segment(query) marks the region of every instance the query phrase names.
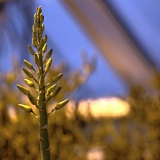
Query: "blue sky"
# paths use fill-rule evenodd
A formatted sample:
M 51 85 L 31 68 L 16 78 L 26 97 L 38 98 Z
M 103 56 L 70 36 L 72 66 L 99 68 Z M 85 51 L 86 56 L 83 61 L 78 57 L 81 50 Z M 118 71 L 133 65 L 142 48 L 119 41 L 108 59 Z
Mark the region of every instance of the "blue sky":
M 109 0 L 112 5 L 121 19 L 129 29 L 132 34 L 136 40 L 143 48 L 145 52 L 148 56 L 153 62 L 155 64 L 160 68 L 160 46 L 159 48 L 160 40 L 160 1 L 146 0 L 136 0 L 132 1 L 124 0 Z
M 123 96 L 127 94 L 127 88 L 121 78 L 119 77 L 106 60 L 105 60 L 100 52 L 88 37 L 80 26 L 77 22 L 64 6 L 61 5 L 60 1 L 56 0 L 36 0 L 36 6 L 42 6 L 43 12 L 45 19 L 44 23 L 45 25 L 45 33 L 49 36 L 48 41 L 49 47 L 53 48 L 53 62 L 55 58 L 57 62 L 62 61 L 66 61 L 73 70 L 82 66 L 82 60 L 80 55 L 80 51 L 85 50 L 88 54 L 90 58 L 93 54 L 97 56 L 98 62 L 96 71 L 92 74 L 88 82 L 81 88 L 80 93 L 81 97 L 94 98 L 110 96 L 121 95 Z M 130 29 L 133 33 L 137 40 L 145 49 L 149 55 L 156 64 L 159 64 L 160 54 L 159 55 L 160 49 L 159 45 L 160 43 L 160 30 L 158 29 L 160 26 L 160 18 L 156 15 L 159 15 L 160 11 L 158 5 L 158 1 L 155 3 L 151 2 L 151 0 L 132 1 L 122 0 L 124 1 L 114 0 L 110 0 L 119 15 L 125 23 Z M 12 55 L 18 52 L 18 47 L 11 48 L 7 44 L 6 47 L 7 51 L 3 57 L 4 59 L 0 65 L 3 66 L 7 70 L 11 67 L 7 62 L 7 55 L 12 54 Z M 20 15 L 16 15 L 16 12 L 14 11 L 14 7 L 12 7 L 13 11 L 9 10 L 12 17 L 21 22 L 23 21 Z M 17 27 L 19 27 L 21 23 L 17 23 Z
M 112 68 L 109 63 L 105 60 L 100 52 L 88 37 L 80 26 L 77 22 L 64 6 L 61 5 L 60 1 L 56 0 L 36 0 L 36 6 L 42 6 L 45 17 L 45 33 L 49 36 L 48 41 L 49 47 L 53 48 L 53 61 L 56 60 L 56 62 L 62 61 L 66 61 L 68 63 L 72 70 L 82 67 L 82 59 L 79 53 L 83 50 L 85 50 L 89 56 L 96 55 L 98 63 L 96 71 L 92 74 L 88 82 L 83 86 L 79 92 L 82 98 L 95 98 L 102 97 L 119 95 L 124 96 L 127 94 L 127 88 L 122 80 L 116 73 Z M 156 65 L 160 67 L 160 62 L 159 64 L 160 56 L 160 46 L 159 48 L 160 40 L 160 9 L 159 11 L 160 2 L 157 1 L 145 0 L 138 1 L 140 0 L 131 1 L 125 0 L 121 1 L 117 0 L 109 0 L 112 4 L 118 14 L 121 18 L 125 24 L 130 30 L 136 39 L 139 44 L 144 48 L 151 59 Z M 5 71 L 9 70 L 11 66 L 8 59 L 9 55 L 13 55 L 19 53 L 18 45 L 12 48 L 8 45 L 9 41 L 7 38 L 5 45 L 0 47 L 5 48 L 5 53 L 0 58 L 4 58 L 0 65 L 1 67 L 2 65 Z M 22 15 L 17 15 L 16 8 L 12 3 L 12 10 L 8 8 L 11 18 L 15 19 L 17 27 L 20 31 L 22 26 L 18 23 L 23 21 Z
M 82 60 L 80 54 L 81 50 L 85 50 L 89 56 L 96 55 L 98 59 L 97 69 L 91 76 L 88 82 L 83 86 L 79 92 L 82 98 L 93 98 L 110 96 L 115 95 L 126 95 L 126 87 L 123 82 L 113 70 L 106 60 L 104 59 L 99 51 L 83 31 L 82 29 L 75 20 L 65 8 L 57 1 L 52 1 L 48 0 L 44 2 L 45 1 L 37 1 L 37 6 L 42 6 L 44 15 L 45 15 L 45 19 L 44 24 L 45 24 L 46 32 L 49 36 L 49 40 L 53 41 L 54 45 L 57 49 L 58 54 L 60 54 L 59 59 L 66 61 L 70 65 L 72 69 L 80 68 L 82 64 Z M 53 57 L 57 55 L 54 51 Z M 87 94 L 83 96 L 84 91 Z

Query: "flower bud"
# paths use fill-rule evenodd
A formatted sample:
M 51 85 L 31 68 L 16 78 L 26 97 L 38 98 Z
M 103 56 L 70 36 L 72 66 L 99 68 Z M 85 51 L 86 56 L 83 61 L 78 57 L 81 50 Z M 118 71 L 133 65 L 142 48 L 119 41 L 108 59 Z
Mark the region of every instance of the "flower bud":
M 42 47 L 42 52 L 46 52 L 47 48 L 47 44 L 44 44 L 43 49 Z
M 38 66 L 39 62 L 39 55 L 36 53 L 34 56 L 34 61 Z
M 26 95 L 30 94 L 30 91 L 26 88 L 20 85 L 17 85 L 17 87 L 20 91 Z
M 24 73 L 30 78 L 33 78 L 33 74 L 29 71 L 27 69 L 23 68 Z
M 37 41 L 36 43 L 35 39 L 32 38 L 32 44 L 36 49 L 37 45 Z
M 33 24 L 32 28 L 32 32 L 36 32 L 36 28 Z
M 48 66 L 50 66 L 52 62 L 52 58 L 48 58 L 50 59 L 46 62 L 46 66 L 50 65 Z
M 54 97 L 58 94 L 61 89 L 61 87 L 58 87 L 58 88 L 54 90 L 54 91 L 50 93 L 50 97 Z
M 40 13 L 40 22 L 42 23 L 44 21 L 44 17 L 42 13 Z
M 25 65 L 30 69 L 33 69 L 33 65 L 29 62 L 26 60 L 24 60 Z
M 31 54 L 34 55 L 35 53 L 31 46 L 29 45 L 28 44 L 28 48 Z
M 18 104 L 18 106 L 19 106 L 24 110 L 29 113 L 33 112 L 31 107 L 27 105 L 22 104 Z
M 46 55 L 46 58 L 50 58 L 52 54 L 53 50 L 52 48 Z
M 46 34 L 45 37 L 43 39 L 44 43 L 46 43 L 48 38 Z
M 27 79 L 24 79 L 24 80 L 29 87 L 31 87 L 35 88 L 34 83 L 31 81 Z
M 69 101 L 68 99 L 65 100 L 60 102 L 56 104 L 55 109 L 58 110 L 65 106 Z
M 33 105 L 37 105 L 37 100 L 33 95 L 29 94 L 28 93 L 28 97 L 30 101 Z
M 58 74 L 57 76 L 53 77 L 52 82 L 57 82 L 63 75 L 63 73 Z
M 56 89 L 56 84 L 53 85 L 47 89 L 47 92 L 52 93 L 50 92 L 54 91 L 55 87 Z

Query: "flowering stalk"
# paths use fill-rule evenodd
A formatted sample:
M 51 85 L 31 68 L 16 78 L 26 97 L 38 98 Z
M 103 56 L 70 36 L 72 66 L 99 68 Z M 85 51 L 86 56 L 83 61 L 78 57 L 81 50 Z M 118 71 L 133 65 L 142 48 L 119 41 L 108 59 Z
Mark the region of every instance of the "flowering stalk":
M 24 94 L 27 95 L 32 105 L 35 105 L 39 112 L 39 116 L 33 111 L 32 107 L 24 104 L 18 104 L 22 109 L 29 113 L 33 113 L 33 114 L 39 121 L 39 135 L 41 154 L 42 160 L 50 160 L 50 148 L 48 133 L 48 117 L 53 111 L 58 110 L 65 106 L 68 102 L 69 100 L 67 99 L 57 103 L 53 109 L 48 113 L 46 107 L 46 105 L 50 99 L 54 97 L 60 92 L 61 88 L 62 87 L 56 87 L 55 81 L 56 82 L 63 76 L 62 72 L 54 77 L 53 78 L 51 82 L 47 83 L 47 85 L 45 85 L 45 78 L 50 69 L 52 61 L 51 54 L 52 56 L 52 49 L 47 53 L 46 54 L 47 48 L 47 36 L 46 34 L 43 38 L 42 36 L 44 31 L 44 23 L 43 25 L 44 18 L 41 7 L 38 7 L 35 14 L 34 15 L 34 24 L 32 27 L 32 44 L 36 50 L 36 51 L 29 45 L 28 44 L 28 48 L 32 56 L 34 56 L 34 60 L 36 65 L 37 65 L 37 71 L 32 64 L 26 60 L 24 60 L 24 62 L 27 68 L 23 68 L 23 70 L 26 75 L 26 76 L 31 79 L 24 79 L 27 85 L 37 91 L 38 91 L 38 96 L 36 97 L 32 95 L 28 89 L 20 85 L 17 85 L 18 89 Z M 33 76 L 37 74 L 37 79 Z M 33 70 L 34 74 L 31 72 Z

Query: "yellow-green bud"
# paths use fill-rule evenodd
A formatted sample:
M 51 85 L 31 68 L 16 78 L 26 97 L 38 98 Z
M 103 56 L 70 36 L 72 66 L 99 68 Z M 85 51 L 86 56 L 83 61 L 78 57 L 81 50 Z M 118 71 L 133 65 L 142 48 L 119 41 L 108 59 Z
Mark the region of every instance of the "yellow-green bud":
M 50 68 L 50 65 L 47 65 L 44 71 L 45 73 L 49 73 L 48 72 Z
M 50 97 L 54 97 L 58 94 L 61 89 L 61 87 L 58 87 L 58 88 L 54 90 L 54 91 L 50 93 Z
M 24 60 L 25 65 L 30 69 L 33 69 L 33 65 L 29 62 L 26 60 Z
M 42 52 L 46 52 L 47 48 L 47 44 L 44 44 L 43 49 L 42 47 Z
M 33 24 L 32 28 L 32 32 L 36 32 L 36 28 Z
M 24 73 L 30 78 L 33 78 L 33 74 L 29 71 L 27 69 L 23 68 Z
M 46 65 L 45 72 L 46 74 L 49 70 L 52 62 L 52 58 L 50 58 L 47 62 Z
M 37 45 L 37 41 L 36 43 L 35 39 L 32 38 L 32 44 L 36 49 Z
M 34 17 L 35 20 L 37 18 L 37 14 L 35 12 Z
M 31 87 L 35 88 L 34 83 L 31 81 L 27 79 L 24 79 L 24 80 L 29 87 Z
M 34 61 L 38 66 L 39 62 L 39 56 L 36 52 L 36 54 L 34 54 Z
M 53 85 L 47 89 L 47 92 L 52 93 L 50 92 L 54 91 L 55 87 L 56 89 L 56 84 Z
M 43 23 L 40 27 L 40 33 L 43 34 L 44 29 L 44 25 Z
M 53 77 L 52 82 L 57 82 L 63 75 L 63 73 L 58 74 L 57 76 Z
M 46 34 L 45 37 L 43 39 L 44 43 L 46 43 L 48 38 Z
M 46 55 L 46 58 L 50 58 L 52 54 L 53 50 L 52 48 Z
M 26 88 L 20 85 L 17 85 L 17 87 L 20 91 L 26 95 L 30 94 L 30 91 Z
M 37 105 L 37 100 L 33 95 L 29 94 L 28 93 L 28 97 L 30 101 L 33 105 Z
M 65 106 L 69 101 L 68 99 L 65 100 L 60 102 L 56 104 L 55 109 L 58 110 Z
M 40 13 L 40 19 L 41 23 L 44 21 L 44 17 L 42 13 Z
M 18 106 L 19 106 L 24 110 L 29 113 L 33 112 L 31 107 L 27 105 L 22 104 L 18 104 Z
M 28 44 L 28 48 L 31 54 L 34 55 L 35 53 L 31 46 L 29 45 Z
M 46 62 L 46 66 L 51 65 L 52 61 L 52 58 L 48 58 L 50 59 Z
M 36 32 L 32 32 L 32 36 L 33 40 L 37 41 L 36 40 L 37 36 L 36 38 Z

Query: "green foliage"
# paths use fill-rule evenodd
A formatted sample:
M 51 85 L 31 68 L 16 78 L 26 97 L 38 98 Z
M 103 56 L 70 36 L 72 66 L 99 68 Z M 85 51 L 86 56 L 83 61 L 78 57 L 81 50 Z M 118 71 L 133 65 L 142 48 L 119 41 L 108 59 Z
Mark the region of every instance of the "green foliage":
M 131 104 L 131 109 L 129 114 L 123 117 L 115 118 L 102 118 L 96 119 L 89 115 L 85 117 L 78 112 L 78 103 L 74 105 L 77 106 L 71 114 L 71 118 L 67 116 L 68 110 L 65 108 L 50 116 L 48 125 L 51 148 L 51 159 L 80 160 L 84 160 L 89 150 L 96 147 L 104 152 L 105 160 L 117 159 L 120 160 L 126 159 L 147 160 L 156 160 L 160 159 L 159 148 L 160 150 L 160 135 L 159 128 L 160 124 L 159 122 L 160 112 L 159 101 L 155 98 L 146 95 L 142 87 L 131 87 L 130 95 L 127 101 Z M 30 105 L 26 98 L 24 98 L 23 94 L 16 92 L 14 87 L 18 77 L 20 72 L 14 67 L 14 72 L 8 73 L 6 76 L 1 74 L 0 79 L 1 90 L 0 91 L 0 151 L 0 159 L 5 160 L 19 160 L 23 159 L 30 160 L 40 160 L 39 149 L 38 131 L 34 128 L 38 128 L 37 119 L 33 116 L 29 116 L 17 106 L 17 102 L 19 99 L 23 99 L 27 105 Z M 69 92 L 60 92 L 58 96 L 56 97 L 58 101 L 73 91 L 71 87 L 69 91 L 66 88 L 70 81 L 76 82 L 80 82 L 78 74 L 80 72 L 74 71 L 71 73 L 65 73 L 65 67 L 61 65 L 60 66 L 51 68 L 51 75 L 47 78 L 51 80 L 53 76 L 60 72 L 64 73 L 65 77 L 69 78 L 65 80 L 61 79 L 59 82 L 63 89 Z M 16 112 L 16 118 L 9 111 L 10 106 Z M 53 101 L 49 101 L 49 108 L 54 108 Z M 77 83 L 75 89 L 77 89 L 82 83 Z M 35 108 L 32 106 L 34 111 L 37 113 Z M 71 75 L 78 75 L 76 76 L 69 76 Z M 8 97 L 8 91 L 10 92 Z
M 38 160 L 40 159 L 39 150 L 38 127 L 37 119 L 33 116 L 28 116 L 28 113 L 24 112 L 17 104 L 19 101 L 23 101 L 26 105 L 32 107 L 32 110 L 37 114 L 38 114 L 36 106 L 30 104 L 30 101 L 26 97 L 26 95 L 22 94 L 15 89 L 16 82 L 19 81 L 22 85 L 26 84 L 20 79 L 23 77 L 20 70 L 17 62 L 14 62 L 13 71 L 5 74 L 0 74 L 0 123 L 0 150 L 3 152 L 0 152 L 0 159 L 5 160 Z M 57 85 L 62 86 L 63 92 L 60 92 L 56 98 L 47 103 L 49 107 L 47 112 L 51 112 L 55 107 L 53 103 L 57 102 L 76 91 L 85 81 L 81 81 L 78 73 L 82 72 L 81 73 L 81 78 L 87 80 L 86 73 L 87 71 L 83 67 L 82 71 L 76 70 L 72 72 L 68 72 L 67 67 L 62 64 L 58 64 L 60 65 L 51 67 L 50 73 L 47 78 L 47 81 L 51 81 L 56 82 L 59 80 Z M 65 112 L 60 110 L 55 114 L 49 116 L 49 134 L 51 146 L 51 159 L 54 159 L 56 156 L 55 150 L 59 150 L 56 145 L 59 140 L 52 140 L 56 138 L 55 134 L 55 130 L 57 125 L 61 125 L 61 120 L 59 124 L 59 119 L 63 118 L 68 119 L 64 113 Z M 88 61 L 88 62 L 83 65 L 91 68 L 90 71 L 93 71 L 94 65 Z M 37 95 L 37 91 L 31 87 L 30 90 L 35 97 Z M 60 79 L 62 76 L 61 72 L 63 72 L 65 79 Z M 92 72 L 88 72 L 88 77 Z M 70 82 L 73 82 L 71 87 Z M 64 148 L 63 146 L 62 151 L 63 153 Z M 59 76 L 53 76 L 57 74 Z M 65 121 L 68 123 L 69 120 Z
M 94 69 L 94 64 L 85 60 L 83 72 L 77 70 L 70 73 L 64 71 L 66 67 L 62 64 L 57 67 L 51 67 L 51 57 L 52 51 L 50 50 L 46 55 L 44 62 L 49 69 L 45 69 L 47 74 L 50 69 L 50 73 L 46 79 L 47 82 L 46 87 L 45 104 L 47 99 L 47 101 L 49 108 L 45 111 L 50 114 L 54 110 L 58 110 L 49 117 L 49 124 L 42 127 L 45 130 L 49 128 L 49 132 L 51 151 L 51 159 L 64 160 L 82 160 L 86 159 L 88 152 L 92 149 L 96 148 L 104 153 L 104 160 L 129 160 L 133 159 L 140 160 L 160 160 L 160 123 L 159 119 L 160 115 L 159 99 L 148 96 L 140 86 L 132 87 L 130 93 L 128 100 L 131 106 L 129 114 L 123 117 L 115 118 L 102 118 L 94 119 L 90 113 L 87 117 L 83 117 L 78 111 L 79 106 L 77 101 L 70 117 L 66 116 L 69 111 L 65 108 L 59 110 L 68 100 L 60 102 L 64 98 L 72 94 L 83 84 Z M 25 65 L 35 73 L 33 74 L 29 70 L 24 69 L 25 74 L 30 78 L 24 80 L 29 87 L 32 87 L 29 90 L 20 85 L 18 87 L 23 94 L 20 94 L 15 88 L 15 84 L 21 76 L 21 72 L 17 69 L 20 68 L 14 64 L 13 72 L 6 74 L 0 74 L 0 151 L 0 160 L 40 160 L 39 148 L 38 129 L 37 117 L 39 110 L 39 108 L 36 101 L 40 99 L 39 90 L 44 87 L 41 85 L 44 81 L 45 74 L 39 75 L 37 81 L 35 78 L 36 70 L 34 65 L 27 61 L 24 61 Z M 47 45 L 43 45 L 47 42 L 47 35 L 40 39 L 39 44 L 35 41 L 36 35 L 36 27 L 32 26 L 33 34 L 33 46 L 42 48 L 42 52 L 47 51 Z M 39 56 L 29 45 L 29 50 L 35 59 L 35 63 L 39 66 Z M 35 25 L 37 25 L 42 33 L 44 29 L 44 25 L 40 26 L 35 19 Z M 59 92 L 55 98 L 51 100 L 51 94 Z M 56 91 L 57 86 L 61 86 L 63 91 L 63 92 Z M 17 105 L 18 101 L 24 102 L 27 105 L 21 104 L 19 108 Z M 28 115 L 27 111 L 33 113 L 36 117 Z M 40 21 L 43 21 L 44 17 L 40 14 Z M 61 78 L 63 74 L 64 72 L 64 78 Z M 29 99 L 25 98 L 27 94 Z M 34 81 L 36 83 L 33 88 Z M 43 140 L 42 136 L 39 140 Z M 57 106 L 52 104 L 57 103 Z M 39 85 L 38 89 L 35 88 Z M 53 83 L 57 82 L 56 85 Z M 20 78 L 20 83 L 22 83 Z

